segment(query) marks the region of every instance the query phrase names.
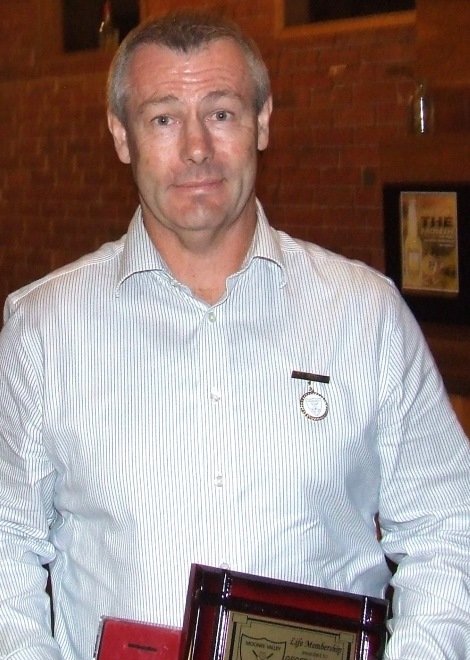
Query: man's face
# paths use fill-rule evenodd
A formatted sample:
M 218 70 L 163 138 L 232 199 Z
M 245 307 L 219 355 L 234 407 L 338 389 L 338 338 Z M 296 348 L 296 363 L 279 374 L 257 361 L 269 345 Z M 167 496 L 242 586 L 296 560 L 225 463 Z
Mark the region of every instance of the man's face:
M 254 192 L 257 152 L 267 146 L 271 104 L 270 99 L 258 116 L 254 108 L 254 85 L 245 59 L 238 45 L 229 39 L 216 41 L 197 51 L 187 54 L 172 51 L 164 46 L 142 45 L 135 53 L 129 67 L 128 76 L 127 129 L 114 117 L 110 116 L 110 126 L 120 160 L 131 164 L 139 192 L 145 222 L 150 234 L 164 228 L 182 236 L 204 231 L 210 235 L 239 221 L 251 230 L 255 222 Z

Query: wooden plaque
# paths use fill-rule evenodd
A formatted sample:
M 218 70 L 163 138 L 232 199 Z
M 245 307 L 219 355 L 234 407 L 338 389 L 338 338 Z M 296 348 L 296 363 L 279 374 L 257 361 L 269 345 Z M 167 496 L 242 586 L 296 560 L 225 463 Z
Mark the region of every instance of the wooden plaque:
M 381 599 L 319 588 L 198 565 L 192 565 L 182 635 L 179 660 L 370 660 L 382 658 L 387 637 L 386 622 L 388 615 L 388 601 Z

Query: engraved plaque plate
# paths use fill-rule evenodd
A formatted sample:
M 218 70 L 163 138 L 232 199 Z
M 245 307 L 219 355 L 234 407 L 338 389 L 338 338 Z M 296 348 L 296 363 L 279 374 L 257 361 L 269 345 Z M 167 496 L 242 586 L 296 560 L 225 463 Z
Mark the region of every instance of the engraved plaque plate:
M 386 624 L 389 604 L 386 600 L 324 589 L 193 564 L 190 578 L 182 636 L 180 660 L 377 660 L 382 658 L 387 637 Z
M 304 660 L 320 658 L 327 660 L 348 660 L 352 655 L 357 643 L 357 634 L 334 629 L 308 625 L 233 612 L 229 616 L 229 623 L 227 639 L 223 660 Z

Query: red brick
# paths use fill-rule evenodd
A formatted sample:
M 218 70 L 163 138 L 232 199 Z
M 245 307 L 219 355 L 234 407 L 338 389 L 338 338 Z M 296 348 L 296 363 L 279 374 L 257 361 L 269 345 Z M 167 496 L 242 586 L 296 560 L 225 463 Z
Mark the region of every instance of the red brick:
M 350 168 L 325 168 L 321 170 L 321 185 L 350 185 L 357 186 L 361 184 L 361 170 L 357 168 L 348 167 Z
M 333 122 L 335 126 L 370 126 L 374 124 L 375 120 L 375 114 L 374 107 L 370 104 L 353 104 L 351 105 L 336 107 L 333 110 Z
M 323 185 L 321 186 L 316 186 L 314 191 L 313 198 L 314 203 L 326 207 L 343 207 L 351 209 L 354 203 L 354 187 L 345 185 Z
M 363 146 L 359 145 L 345 145 L 340 152 L 340 162 L 342 167 L 351 166 L 366 167 L 378 166 L 379 162 L 379 152 L 378 145 Z

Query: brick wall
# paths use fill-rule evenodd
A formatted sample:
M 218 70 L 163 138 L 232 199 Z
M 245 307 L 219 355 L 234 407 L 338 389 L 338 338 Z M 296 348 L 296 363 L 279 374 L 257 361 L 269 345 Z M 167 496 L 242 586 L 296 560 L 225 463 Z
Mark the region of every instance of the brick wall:
M 112 238 L 124 233 L 129 215 L 135 206 L 135 193 L 126 168 L 117 163 L 105 125 L 102 94 L 104 75 L 98 74 L 83 76 L 42 77 L 1 84 L 0 136 L 2 147 L 0 154 L 1 206 L 0 270 L 2 281 L 2 293 L 39 276 Z
M 406 135 L 406 101 L 410 92 L 410 81 L 399 74 L 414 65 L 414 27 L 409 25 L 285 39 L 275 37 L 275 0 L 227 0 L 216 5 L 243 25 L 258 40 L 272 75 L 275 107 L 270 146 L 261 156 L 258 192 L 275 226 L 383 269 L 381 186 L 379 168 L 379 143 Z M 117 161 L 105 123 L 104 94 L 107 61 L 92 53 L 77 57 L 57 55 L 51 43 L 61 40 L 58 34 L 43 35 L 52 23 L 41 15 L 42 0 L 2 0 L 0 8 L 0 275 L 0 300 L 10 291 L 122 234 L 136 205 L 136 195 L 128 168 Z M 147 0 L 142 3 L 144 15 L 164 10 L 166 0 Z M 187 5 L 188 1 L 173 0 L 170 6 Z
M 351 257 L 358 258 L 380 269 L 383 265 L 381 192 L 379 166 L 379 142 L 396 139 L 407 132 L 407 100 L 411 83 L 389 73 L 403 63 L 409 64 L 412 58 L 413 36 L 411 28 L 373 30 L 368 33 L 318 37 L 302 43 L 280 42 L 278 53 L 268 59 L 272 71 L 275 111 L 273 118 L 271 147 L 262 161 L 260 191 L 275 224 L 284 226 L 293 233 Z

